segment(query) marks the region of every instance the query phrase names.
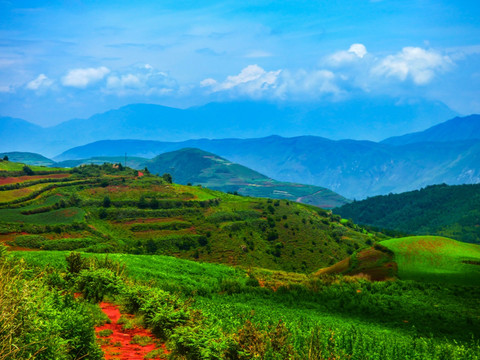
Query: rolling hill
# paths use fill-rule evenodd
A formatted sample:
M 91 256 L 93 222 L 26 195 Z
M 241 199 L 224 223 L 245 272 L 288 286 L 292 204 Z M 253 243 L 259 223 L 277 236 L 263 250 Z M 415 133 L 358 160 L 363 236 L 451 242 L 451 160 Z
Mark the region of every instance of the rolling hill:
M 304 272 L 308 272 L 323 265 L 329 265 L 345 257 L 357 249 L 382 237 L 382 235 L 369 232 L 322 209 L 286 200 L 277 200 L 237 196 L 197 186 L 187 186 L 167 183 L 165 179 L 128 168 L 121 168 L 111 164 L 82 166 L 72 169 L 55 169 L 32 166 L 33 173 L 26 173 L 21 164 L 2 161 L 0 165 L 6 169 L 0 172 L 0 241 L 17 248 L 27 248 L 51 250 L 81 250 L 91 252 L 121 252 L 139 254 L 162 254 L 205 261 Z
M 0 153 L 0 158 L 8 157 L 9 161 L 23 163 L 28 165 L 45 166 L 55 166 L 56 163 L 52 160 L 45 157 L 39 154 L 26 152 L 9 152 L 5 153 Z
M 314 274 L 318 276 L 329 274 L 361 275 L 377 280 L 382 280 L 397 277 L 403 280 L 411 280 L 480 286 L 480 245 L 468 244 L 447 238 L 435 236 L 415 236 L 409 237 L 392 239 L 383 241 L 373 247 L 362 250 L 353 254 L 349 257 L 330 267 L 321 269 Z
M 399 231 L 407 234 L 426 235 L 440 235 L 449 237 L 462 241 L 480 244 L 480 184 L 449 186 L 444 184 L 442 185 L 429 186 L 420 190 L 398 194 L 372 197 L 362 201 L 357 201 L 343 206 L 333 211 L 345 218 L 351 219 L 357 223 Z
M 162 154 L 145 163 L 150 171 L 157 174 L 170 173 L 175 183 L 199 185 L 225 192 L 237 192 L 243 196 L 266 197 L 276 199 L 286 199 L 300 202 L 324 208 L 332 208 L 348 203 L 347 199 L 327 189 L 315 186 L 281 182 L 273 180 L 244 166 L 233 163 L 214 154 L 197 149 L 188 148 Z

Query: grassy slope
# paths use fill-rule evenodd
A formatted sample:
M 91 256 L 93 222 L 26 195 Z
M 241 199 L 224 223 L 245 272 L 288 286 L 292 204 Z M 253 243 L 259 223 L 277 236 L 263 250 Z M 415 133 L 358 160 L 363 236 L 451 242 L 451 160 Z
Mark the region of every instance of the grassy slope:
M 480 245 L 462 243 L 451 239 L 433 236 L 423 236 L 421 237 L 410 237 L 387 240 L 382 242 L 383 245 L 392 250 L 395 254 L 395 260 L 398 265 L 398 276 L 402 279 L 433 281 L 470 284 L 475 285 L 480 285 Z
M 463 243 L 447 238 L 432 236 L 417 236 L 412 237 L 399 238 L 382 241 L 380 245 L 362 250 L 332 266 L 318 270 L 315 275 L 319 276 L 327 274 L 346 274 L 350 275 L 365 274 L 373 279 L 381 279 L 396 277 L 406 280 L 416 280 L 432 282 L 480 286 L 480 245 Z
M 378 235 L 369 233 L 350 222 L 346 222 L 324 210 L 289 201 L 254 198 L 231 195 L 201 187 L 167 184 L 160 178 L 148 175 L 138 178 L 132 169 L 119 170 L 109 165 L 79 167 L 63 174 L 69 178 L 44 179 L 33 174 L 32 179 L 48 182 L 29 186 L 31 182 L 25 174 L 13 173 L 21 184 L 19 189 L 10 190 L 11 182 L 0 189 L 0 241 L 23 247 L 74 250 L 76 245 L 81 249 L 94 252 L 124 252 L 142 254 L 165 254 L 206 261 L 305 272 L 334 263 L 361 247 L 376 240 Z M 7 162 L 12 170 L 19 171 L 23 165 Z M 80 240 L 69 240 L 64 244 L 47 242 L 71 238 Z M 16 238 L 29 234 L 41 236 L 33 239 L 23 237 L 16 242 Z M 110 204 L 104 205 L 105 198 L 110 199 Z M 37 171 L 45 171 L 45 168 L 33 168 Z M 52 177 L 61 176 L 57 171 Z
M 451 186 L 443 185 L 429 186 L 421 190 L 383 196 L 372 197 L 362 201 L 357 201 L 333 210 L 345 218 L 350 218 L 357 223 L 365 224 L 387 229 L 392 229 L 406 234 L 423 235 L 440 235 L 462 241 L 474 243 L 480 241 L 480 184 Z
M 317 186 L 283 182 L 273 180 L 259 173 L 241 165 L 233 163 L 216 155 L 197 149 L 188 148 L 162 154 L 146 163 L 152 173 L 171 173 L 175 182 L 183 184 L 200 184 L 209 188 L 227 192 L 237 192 L 243 195 L 250 196 L 292 200 L 325 208 L 333 208 L 344 204 L 349 201 L 333 191 Z

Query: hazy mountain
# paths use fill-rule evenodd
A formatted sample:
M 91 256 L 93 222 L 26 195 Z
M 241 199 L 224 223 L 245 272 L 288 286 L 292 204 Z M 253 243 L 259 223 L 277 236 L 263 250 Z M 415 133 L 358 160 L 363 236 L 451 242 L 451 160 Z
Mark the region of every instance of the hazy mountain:
M 146 165 L 151 172 L 160 174 L 167 173 L 171 174 L 175 183 L 196 185 L 200 184 L 209 188 L 226 192 L 237 192 L 241 195 L 293 200 L 325 208 L 331 208 L 348 203 L 347 199 L 327 189 L 316 186 L 281 182 L 273 180 L 268 177 L 246 167 L 229 161 L 214 154 L 202 150 L 191 148 L 187 148 L 162 154 L 147 162 Z
M 480 139 L 480 115 L 472 115 L 464 117 L 458 117 L 432 127 L 424 131 L 408 134 L 402 136 L 392 137 L 381 142 L 392 145 L 402 145 L 420 142 L 444 142 L 476 139 Z
M 7 118 L 0 119 L 1 151 L 32 151 L 52 156 L 73 147 L 105 139 L 133 139 L 167 141 L 180 141 L 197 138 L 245 138 L 264 137 L 273 134 L 284 136 L 299 136 L 307 134 L 335 139 L 370 139 L 379 140 L 391 135 L 420 130 L 456 115 L 454 112 L 441 103 L 420 101 L 398 103 L 398 101 L 390 98 L 376 99 L 366 99 L 320 104 L 276 104 L 264 102 L 243 102 L 213 103 L 187 109 L 179 109 L 149 104 L 133 104 L 92 116 L 87 119 L 73 119 L 52 127 L 42 128 L 24 121 Z
M 315 185 L 330 189 L 348 198 L 362 199 L 368 196 L 407 191 L 438 183 L 459 184 L 480 182 L 480 141 L 473 140 L 438 143 L 418 143 L 401 146 L 394 146 L 376 142 L 348 140 L 336 141 L 318 137 L 308 136 L 289 138 L 272 136 L 264 138 L 253 139 L 193 140 L 175 143 L 131 141 L 101 141 L 70 150 L 58 157 L 58 159 L 98 156 L 112 156 L 127 153 L 131 156 L 146 156 L 150 153 L 161 153 L 180 149 L 186 147 L 193 147 L 208 151 L 250 168 L 276 180 Z

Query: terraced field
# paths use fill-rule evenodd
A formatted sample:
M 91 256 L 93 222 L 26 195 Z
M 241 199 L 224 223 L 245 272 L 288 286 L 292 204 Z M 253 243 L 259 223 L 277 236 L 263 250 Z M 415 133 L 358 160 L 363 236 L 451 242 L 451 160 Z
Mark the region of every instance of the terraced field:
M 324 210 L 288 200 L 262 199 L 223 193 L 199 186 L 189 186 L 168 183 L 163 177 L 155 176 L 113 164 L 81 166 L 73 169 L 32 168 L 25 171 L 23 164 L 1 163 L 5 169 L 0 176 L 4 183 L 0 188 L 0 238 L 8 245 L 16 248 L 78 250 L 93 252 L 122 252 L 138 254 L 156 254 L 173 255 L 184 258 L 246 266 L 259 266 L 272 269 L 307 272 L 335 263 L 362 247 L 379 239 L 380 235 L 369 232 Z

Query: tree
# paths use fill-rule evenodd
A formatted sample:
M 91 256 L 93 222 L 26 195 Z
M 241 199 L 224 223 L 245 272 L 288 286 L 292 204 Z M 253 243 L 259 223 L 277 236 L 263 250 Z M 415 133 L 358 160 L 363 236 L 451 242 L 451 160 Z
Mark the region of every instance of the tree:
M 23 169 L 23 171 L 25 174 L 31 176 L 29 175 L 34 175 L 34 174 L 33 170 L 29 167 L 28 166 L 24 166 Z
M 9 158 L 6 154 L 3 158 L 4 161 L 9 161 Z
M 138 202 L 138 208 L 143 209 L 147 208 L 148 206 L 148 204 L 144 195 L 141 195 L 141 196 Z
M 103 204 L 102 204 L 104 208 L 107 208 L 111 206 L 111 198 L 110 200 L 109 196 L 105 196 L 103 200 Z
M 168 183 L 171 184 L 173 181 L 171 174 L 167 173 L 166 173 L 162 175 L 163 180 Z

